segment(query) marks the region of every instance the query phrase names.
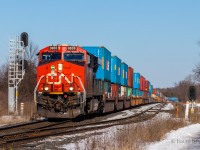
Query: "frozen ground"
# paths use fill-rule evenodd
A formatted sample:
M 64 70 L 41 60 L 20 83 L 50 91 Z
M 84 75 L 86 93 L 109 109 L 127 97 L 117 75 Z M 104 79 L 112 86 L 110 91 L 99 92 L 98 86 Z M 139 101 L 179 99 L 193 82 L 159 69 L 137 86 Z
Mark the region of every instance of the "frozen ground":
M 113 120 L 125 118 L 132 116 L 136 114 L 140 114 L 139 113 L 148 109 L 156 105 L 159 105 L 157 104 L 150 104 L 152 105 L 148 105 L 132 109 L 121 111 L 120 114 L 117 115 L 112 117 L 107 118 L 106 120 Z
M 128 125 L 118 125 L 120 126 L 115 126 L 100 130 L 72 135 L 57 136 L 51 137 L 41 141 L 29 144 L 30 147 L 36 149 L 56 149 L 77 150 L 81 149 L 79 150 L 85 149 L 83 150 L 100 149 L 98 150 L 107 149 L 111 150 L 115 149 L 119 149 L 118 147 L 118 143 L 115 141 L 119 140 L 117 136 L 117 134 L 127 126 L 128 128 Z M 128 116 L 133 115 L 140 112 L 140 111 L 148 109 L 157 104 L 153 104 L 151 105 L 145 106 L 135 109 L 126 110 L 114 117 L 109 118 L 109 120 L 127 117 Z M 171 115 L 167 113 L 162 112 L 158 114 L 152 119 L 170 118 Z M 137 126 L 141 123 L 136 123 L 133 125 Z M 144 121 L 146 122 L 141 122 L 143 123 L 147 123 L 150 121 Z
M 36 143 L 30 143 L 30 147 L 34 147 L 34 149 L 52 149 L 71 150 L 94 150 L 92 149 L 99 150 L 105 149 L 108 150 L 112 150 L 119 149 L 118 146 L 119 146 L 117 141 L 119 140 L 118 137 L 118 133 L 122 130 L 127 127 L 128 129 L 128 125 L 118 125 L 120 126 L 115 126 L 100 130 L 89 132 L 72 135 L 56 136 L 52 137 Z M 163 118 L 168 118 L 171 116 L 167 113 L 162 112 L 162 113 L 157 114 L 156 117 L 153 118 L 154 120 Z M 141 122 L 144 124 L 148 124 L 149 121 Z M 142 124 L 140 123 L 136 123 L 135 126 Z
M 158 142 L 151 144 L 144 149 L 151 150 L 199 150 L 200 148 L 200 124 L 193 124 L 179 129 L 175 131 L 172 131 L 166 135 L 165 139 L 159 142 Z
M 174 106 L 170 103 L 169 103 L 161 110 L 173 110 L 174 108 Z

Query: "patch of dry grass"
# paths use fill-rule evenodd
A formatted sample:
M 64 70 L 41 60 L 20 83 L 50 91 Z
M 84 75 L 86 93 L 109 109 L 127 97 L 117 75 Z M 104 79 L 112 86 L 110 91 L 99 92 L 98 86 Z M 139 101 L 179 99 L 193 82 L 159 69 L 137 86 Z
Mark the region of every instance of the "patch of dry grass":
M 177 120 L 169 118 L 170 119 L 153 120 L 135 125 L 130 125 L 126 126 L 121 130 L 117 132 L 117 142 L 119 146 L 119 149 L 124 150 L 124 149 L 129 150 L 136 149 L 140 149 L 143 144 L 144 146 L 144 143 L 148 143 L 161 140 L 164 136 L 164 135 L 172 130 L 175 130 L 179 128 L 184 126 L 185 124 L 183 120 Z

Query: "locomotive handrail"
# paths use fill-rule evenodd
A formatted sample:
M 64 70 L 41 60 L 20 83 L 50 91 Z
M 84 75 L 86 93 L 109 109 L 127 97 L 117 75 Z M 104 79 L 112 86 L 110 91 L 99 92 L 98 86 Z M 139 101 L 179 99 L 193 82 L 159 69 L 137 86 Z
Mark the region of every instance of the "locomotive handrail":
M 42 75 L 37 83 L 37 84 L 34 90 L 34 97 L 35 109 L 37 108 L 36 94 L 37 89 L 42 78 L 43 79 L 45 76 L 46 75 Z M 35 111 L 36 113 L 36 110 Z
M 84 92 L 83 93 L 83 101 L 79 103 L 83 104 L 82 105 L 82 115 L 84 111 L 84 108 L 86 100 L 86 91 L 81 80 L 79 76 L 73 76 L 76 77 L 78 79 L 82 87 Z

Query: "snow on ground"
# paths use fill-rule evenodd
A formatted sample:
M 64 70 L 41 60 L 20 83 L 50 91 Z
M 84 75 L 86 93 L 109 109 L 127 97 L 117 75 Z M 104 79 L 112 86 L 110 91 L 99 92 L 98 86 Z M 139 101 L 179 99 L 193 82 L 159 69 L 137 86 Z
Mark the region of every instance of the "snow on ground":
M 187 150 L 199 150 L 200 148 L 200 124 L 193 124 L 179 129 L 175 131 L 172 131 L 166 135 L 165 139 L 162 141 L 151 144 L 144 149 L 151 150 Z
M 46 143 L 46 145 L 56 142 L 60 141 L 59 142 L 58 146 L 56 146 L 56 148 L 61 149 L 71 150 L 78 149 L 83 149 L 90 150 L 94 144 L 98 144 L 99 145 L 95 145 L 95 150 L 97 149 L 101 150 L 102 149 L 118 149 L 118 144 L 117 133 L 118 135 L 119 131 L 124 130 L 125 126 L 129 126 L 127 125 L 117 125 L 119 126 L 115 126 L 100 130 L 92 131 L 78 134 L 72 135 L 70 135 L 56 136 L 45 139 L 42 141 L 40 141 L 41 143 L 34 144 L 38 146 L 34 147 L 37 149 L 37 148 L 40 149 L 41 148 L 42 144 L 42 143 Z M 167 113 L 163 112 L 158 113 L 153 119 L 154 120 L 159 119 L 160 121 L 161 117 L 163 119 L 170 118 L 171 115 Z M 152 120 L 150 120 L 139 123 L 132 124 L 136 126 L 141 124 L 147 124 Z M 44 147 L 42 147 L 43 148 L 48 149 L 48 147 L 46 146 Z M 139 110 L 143 109 L 145 108 L 141 108 Z M 148 108 L 145 105 L 146 109 Z M 120 117 L 121 117 L 121 115 L 117 116 Z M 128 110 L 124 111 L 127 112 Z M 152 105 L 149 106 L 152 107 Z M 71 139 L 70 140 L 70 141 L 67 140 Z M 104 146 L 106 147 L 101 147 Z M 109 146 L 108 144 L 109 142 Z
M 174 108 L 174 106 L 170 103 L 169 103 L 161 110 L 173 110 Z
M 121 111 L 122 112 L 118 115 L 111 117 L 105 120 L 113 120 L 125 118 L 132 116 L 136 114 L 140 114 L 139 113 L 148 109 L 157 105 L 158 104 L 150 104 L 152 105 L 148 105 L 132 109 Z

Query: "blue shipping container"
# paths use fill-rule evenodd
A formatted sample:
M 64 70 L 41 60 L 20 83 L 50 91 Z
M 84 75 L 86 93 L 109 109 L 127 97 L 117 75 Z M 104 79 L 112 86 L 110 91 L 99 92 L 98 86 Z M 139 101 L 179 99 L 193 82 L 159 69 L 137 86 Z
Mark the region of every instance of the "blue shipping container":
M 139 96 L 142 97 L 143 95 L 143 91 L 139 90 Z
M 117 84 L 121 84 L 121 59 L 120 59 L 116 56 L 112 56 L 111 59 L 111 82 Z
M 110 66 L 111 60 L 111 52 L 104 47 L 92 46 L 83 46 L 82 48 L 101 59 L 102 63 L 102 65 L 98 67 L 98 69 L 96 73 L 96 79 L 105 80 L 110 81 L 111 79 L 111 64 Z
M 151 84 L 149 84 L 149 93 L 152 94 L 153 92 L 153 85 Z
M 178 102 L 179 101 L 177 97 L 169 97 L 170 102 L 171 101 Z
M 138 73 L 134 73 L 133 76 L 134 81 L 133 88 L 138 89 L 140 89 L 140 74 Z
M 123 62 L 122 64 L 121 62 L 121 85 L 126 86 L 128 86 L 128 65 L 127 64 Z
M 139 89 L 133 89 L 133 94 L 132 92 L 133 96 L 137 96 L 138 98 L 139 94 L 140 96 Z

